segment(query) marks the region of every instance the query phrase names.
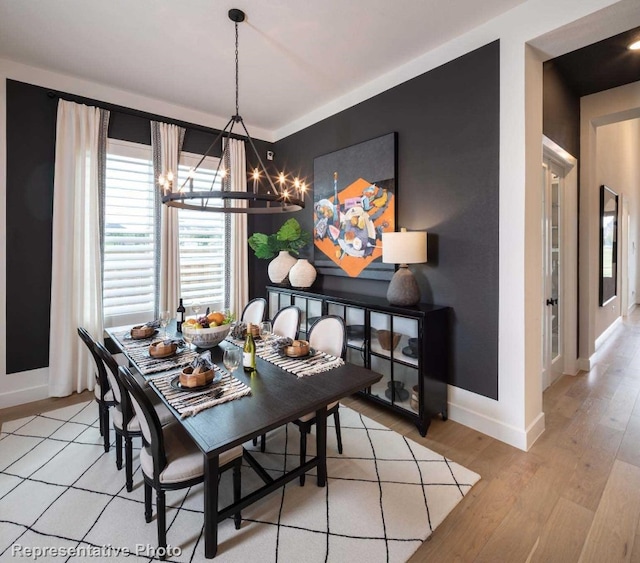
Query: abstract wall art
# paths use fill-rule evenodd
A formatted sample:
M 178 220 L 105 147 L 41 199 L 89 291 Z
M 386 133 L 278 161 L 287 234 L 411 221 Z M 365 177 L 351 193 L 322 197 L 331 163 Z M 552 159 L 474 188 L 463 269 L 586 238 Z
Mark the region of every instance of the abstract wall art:
M 317 270 L 323 274 L 374 279 L 391 279 L 396 266 L 382 263 L 382 233 L 396 231 L 396 207 L 397 133 L 390 133 L 319 157 L 314 158 L 314 260 Z

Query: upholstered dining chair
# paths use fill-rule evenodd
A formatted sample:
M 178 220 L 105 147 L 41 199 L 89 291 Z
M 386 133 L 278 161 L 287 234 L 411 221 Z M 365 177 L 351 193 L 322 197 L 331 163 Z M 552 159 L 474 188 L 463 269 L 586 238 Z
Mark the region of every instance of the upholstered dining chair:
M 346 336 L 344 322 L 340 317 L 333 315 L 325 315 L 316 320 L 309 330 L 308 337 L 310 347 L 334 356 L 344 358 L 346 354 Z M 307 436 L 310 432 L 311 428 L 316 421 L 315 412 L 303 416 L 293 422 L 297 425 L 300 431 L 300 464 L 305 463 L 306 457 Z M 338 450 L 341 455 L 343 451 L 339 415 L 339 401 L 327 405 L 327 418 L 333 413 Z M 305 473 L 300 476 L 301 487 L 305 482 Z
M 157 413 L 143 388 L 127 367 L 120 366 L 119 371 L 123 384 L 130 394 L 134 410 L 140 422 L 143 444 L 140 454 L 140 461 L 145 485 L 145 519 L 148 524 L 152 518 L 152 489 L 156 490 L 157 526 L 159 548 L 166 548 L 166 522 L 165 491 L 186 488 L 203 482 L 204 472 L 204 456 L 177 420 L 163 427 Z M 241 469 L 243 450 L 241 445 L 220 454 L 219 465 L 221 472 L 233 467 L 233 492 L 234 502 L 239 502 L 241 495 Z M 239 530 L 241 522 L 241 513 L 237 512 L 234 516 L 235 527 Z
M 301 312 L 299 308 L 293 305 L 284 308 L 277 312 L 272 321 L 272 332 L 276 335 L 293 339 L 297 338 L 300 322 Z
M 300 322 L 301 312 L 299 308 L 295 306 L 287 306 L 277 312 L 272 321 L 272 332 L 276 335 L 293 339 L 297 338 Z M 264 452 L 266 447 L 265 435 L 264 434 L 260 436 L 261 447 L 260 445 L 261 452 Z M 253 445 L 257 445 L 257 438 L 253 438 Z
M 108 453 L 110 446 L 110 436 L 109 413 L 110 408 L 116 404 L 113 391 L 110 387 L 107 376 L 105 367 L 103 362 L 96 352 L 96 342 L 91 336 L 87 330 L 82 327 L 78 327 L 77 330 L 79 336 L 89 350 L 93 358 L 96 368 L 95 376 L 96 382 L 94 389 L 94 394 L 99 410 L 99 423 L 100 433 L 103 438 L 104 451 Z
M 263 298 L 254 298 L 247 303 L 243 310 L 240 320 L 245 323 L 258 324 L 263 321 L 266 310 L 267 301 Z
M 116 439 L 116 465 L 118 470 L 122 470 L 122 451 L 124 438 L 125 466 L 125 475 L 126 491 L 131 492 L 133 488 L 133 453 L 132 438 L 142 436 L 139 420 L 134 412 L 130 396 L 122 381 L 118 370 L 119 364 L 103 344 L 96 342 L 96 350 L 107 369 L 107 377 L 115 400 L 115 404 L 111 412 Z M 147 388 L 145 391 L 149 397 L 158 415 L 160 422 L 163 426 L 175 420 L 174 416 L 171 412 L 155 395 L 151 388 Z

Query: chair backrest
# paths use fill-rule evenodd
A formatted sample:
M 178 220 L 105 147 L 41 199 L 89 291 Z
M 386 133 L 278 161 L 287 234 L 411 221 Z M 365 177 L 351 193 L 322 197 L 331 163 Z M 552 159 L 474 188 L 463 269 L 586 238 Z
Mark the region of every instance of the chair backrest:
M 245 323 L 258 324 L 263 321 L 266 309 L 266 300 L 263 298 L 255 298 L 248 302 L 243 311 L 240 320 Z
M 127 428 L 130 421 L 134 414 L 132 402 L 129 393 L 123 383 L 119 371 L 119 365 L 113 356 L 102 343 L 96 343 L 96 350 L 107 369 L 107 375 L 115 400 L 120 406 L 123 417 L 123 428 Z
M 96 352 L 106 368 L 106 374 L 115 399 L 117 403 L 121 403 L 124 388 L 114 374 L 118 372 L 118 364 L 111 354 L 102 343 L 96 342 L 95 345 Z
M 78 327 L 77 330 L 79 336 L 89 350 L 94 360 L 97 370 L 95 374 L 96 382 L 100 387 L 100 392 L 101 396 L 100 399 L 104 401 L 105 394 L 109 391 L 110 387 L 104 363 L 98 354 L 96 348 L 96 341 L 91 336 L 87 330 L 82 327 Z
M 289 306 L 278 311 L 273 320 L 272 327 L 272 332 L 277 335 L 293 339 L 297 338 L 300 322 L 301 312 L 299 308 L 295 306 Z
M 339 357 L 344 358 L 346 353 L 346 339 L 344 322 L 340 317 L 333 315 L 321 316 L 309 329 L 308 339 L 311 347 L 317 350 Z
M 159 484 L 159 475 L 165 467 L 167 463 L 164 444 L 164 437 L 160 420 L 154 407 L 141 385 L 126 366 L 119 366 L 118 370 L 120 376 L 120 380 L 130 395 L 132 406 L 139 420 L 143 441 L 143 445 L 149 449 L 153 459 L 154 471 L 154 481 Z

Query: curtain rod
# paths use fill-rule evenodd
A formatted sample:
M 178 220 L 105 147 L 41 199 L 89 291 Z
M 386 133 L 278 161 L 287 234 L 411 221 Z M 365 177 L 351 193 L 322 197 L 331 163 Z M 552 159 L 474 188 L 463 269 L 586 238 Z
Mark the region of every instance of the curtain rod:
M 85 97 L 48 89 L 47 95 L 51 98 L 64 99 L 62 100 L 98 107 L 106 110 L 160 122 L 168 123 L 210 134 L 217 135 L 221 130 L 192 123 L 169 118 L 155 114 L 118 105 L 100 101 Z M 241 135 L 232 134 L 232 138 L 243 139 Z

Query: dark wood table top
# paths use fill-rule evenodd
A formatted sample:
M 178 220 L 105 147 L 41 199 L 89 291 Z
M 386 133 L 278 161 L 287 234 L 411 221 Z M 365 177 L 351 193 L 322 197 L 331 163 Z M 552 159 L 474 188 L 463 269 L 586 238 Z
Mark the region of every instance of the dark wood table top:
M 375 383 L 381 379 L 381 375 L 365 368 L 348 363 L 332 370 L 300 378 L 258 357 L 256 374 L 245 373 L 241 367 L 232 374 L 251 388 L 251 395 L 220 404 L 204 410 L 193 416 L 180 419 L 181 423 L 204 453 L 216 455 L 232 447 L 240 445 L 253 438 L 350 395 Z M 223 349 L 234 345 L 226 341 L 211 349 L 213 361 L 221 366 Z M 128 327 L 118 327 L 106 330 L 109 335 L 122 331 Z M 148 381 L 167 372 L 161 372 L 147 377 Z

